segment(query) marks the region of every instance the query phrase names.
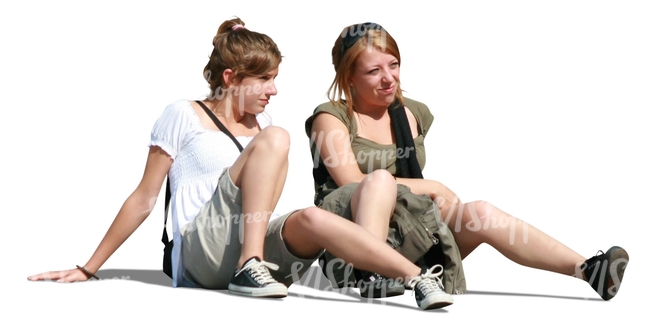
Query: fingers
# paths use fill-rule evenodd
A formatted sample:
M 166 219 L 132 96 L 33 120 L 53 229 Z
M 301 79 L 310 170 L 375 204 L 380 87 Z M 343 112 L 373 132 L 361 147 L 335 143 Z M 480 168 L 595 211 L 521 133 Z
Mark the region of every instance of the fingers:
M 434 201 L 438 206 L 441 211 L 446 211 L 452 209 L 452 208 L 457 206 L 462 205 L 462 203 L 459 198 L 460 197 L 454 196 L 448 198 L 443 196 L 438 196 L 433 199 Z
M 66 276 L 67 271 L 49 271 L 51 272 L 47 272 L 34 275 L 28 277 L 28 280 L 32 281 L 53 280 L 57 280 L 62 278 Z
M 77 269 L 72 270 L 52 271 L 33 275 L 26 278 L 30 281 L 55 281 L 61 283 L 65 283 L 81 281 L 85 281 L 89 278 L 82 272 Z

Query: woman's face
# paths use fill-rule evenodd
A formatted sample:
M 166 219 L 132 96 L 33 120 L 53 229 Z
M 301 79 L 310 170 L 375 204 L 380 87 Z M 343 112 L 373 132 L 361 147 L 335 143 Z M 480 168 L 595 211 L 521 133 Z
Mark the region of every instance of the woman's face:
M 370 48 L 363 51 L 356 60 L 356 68 L 351 77 L 351 87 L 352 85 L 355 106 L 361 110 L 368 110 L 377 108 L 385 109 L 394 101 L 399 81 L 399 75 L 400 69 L 397 57 L 374 48 Z
M 258 76 L 244 77 L 240 82 L 236 83 L 232 86 L 234 88 L 233 92 L 234 98 L 237 102 L 240 113 L 257 114 L 263 112 L 270 99 L 270 97 L 277 94 L 277 90 L 275 86 L 274 81 L 278 74 L 278 68 L 275 68 L 262 75 Z

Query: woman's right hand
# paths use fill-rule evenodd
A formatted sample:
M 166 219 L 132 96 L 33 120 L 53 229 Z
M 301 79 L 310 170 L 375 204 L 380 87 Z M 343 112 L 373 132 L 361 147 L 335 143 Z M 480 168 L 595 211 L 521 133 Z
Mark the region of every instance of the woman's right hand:
M 438 206 L 441 211 L 447 211 L 454 206 L 461 204 L 460 198 L 450 189 L 441 183 L 436 181 L 434 181 L 435 186 L 435 190 L 431 196 Z
M 434 180 L 406 178 L 398 178 L 397 182 L 405 185 L 409 187 L 414 194 L 425 194 L 432 198 L 442 212 L 447 212 L 454 207 L 461 204 L 460 198 L 450 189 L 443 184 Z
M 27 279 L 30 281 L 55 281 L 61 283 L 69 283 L 74 282 L 85 281 L 89 279 L 87 275 L 79 269 L 74 268 L 69 270 L 57 271 L 46 272 L 30 276 Z

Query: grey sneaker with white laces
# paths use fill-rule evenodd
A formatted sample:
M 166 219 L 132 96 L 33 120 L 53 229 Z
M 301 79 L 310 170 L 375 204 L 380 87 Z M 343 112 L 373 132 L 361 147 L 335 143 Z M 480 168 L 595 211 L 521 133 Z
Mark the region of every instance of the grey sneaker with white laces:
M 443 267 L 440 265 L 435 265 L 428 269 L 423 266 L 421 275 L 415 277 L 408 282 L 408 286 L 413 289 L 418 306 L 424 310 L 441 308 L 453 304 L 454 301 L 452 296 L 444 291 L 440 278 L 443 272 Z
M 288 293 L 287 287 L 283 284 L 275 280 L 270 273 L 269 269 L 274 270 L 278 270 L 278 266 L 268 262 L 262 261 L 257 257 L 253 257 L 246 262 L 240 270 L 236 271 L 230 281 L 228 288 L 229 293 L 246 296 L 279 298 L 286 297 Z

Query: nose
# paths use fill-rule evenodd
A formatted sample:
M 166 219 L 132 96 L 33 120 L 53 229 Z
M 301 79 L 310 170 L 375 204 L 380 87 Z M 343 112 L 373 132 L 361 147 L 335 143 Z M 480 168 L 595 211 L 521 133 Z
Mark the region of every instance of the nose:
M 269 96 L 272 96 L 277 94 L 277 89 L 273 80 L 270 80 L 268 85 L 266 88 L 265 94 Z
M 391 83 L 395 81 L 395 79 L 390 69 L 382 69 L 383 72 L 382 77 L 382 81 L 385 83 Z

